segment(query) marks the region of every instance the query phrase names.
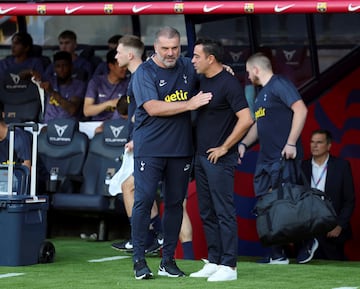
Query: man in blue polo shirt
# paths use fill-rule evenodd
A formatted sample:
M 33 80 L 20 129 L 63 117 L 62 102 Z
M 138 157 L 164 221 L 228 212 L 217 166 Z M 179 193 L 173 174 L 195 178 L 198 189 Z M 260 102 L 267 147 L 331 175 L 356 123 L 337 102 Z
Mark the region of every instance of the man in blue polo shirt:
M 256 98 L 254 108 L 256 121 L 242 141 L 239 145 L 238 150 L 241 158 L 244 155 L 246 148 L 253 144 L 257 139 L 259 140 L 260 148 L 254 176 L 254 189 L 257 197 L 270 192 L 279 185 L 279 174 L 281 163 L 281 158 L 290 159 L 284 162 L 282 177 L 282 182 L 299 183 L 299 175 L 302 156 L 302 148 L 300 140 L 300 136 L 307 116 L 307 108 L 296 88 L 289 80 L 282 76 L 273 73 L 272 67 L 270 59 L 261 53 L 256 53 L 247 59 L 246 68 L 251 82 L 262 87 Z M 308 240 L 304 240 L 297 258 L 297 262 L 301 264 L 308 263 L 313 257 L 315 252 L 318 247 L 318 242 L 315 238 Z M 263 260 L 264 263 L 273 264 L 288 264 L 289 260 L 286 255 L 282 245 L 275 245 L 271 247 L 270 257 Z
M 133 76 L 133 89 L 137 107 L 135 113 L 135 121 L 133 134 L 134 146 L 134 161 L 135 197 L 132 215 L 132 234 L 134 251 L 133 255 L 135 279 L 150 279 L 153 275 L 145 260 L 145 246 L 150 217 L 150 211 L 157 192 L 159 180 L 164 182 L 164 207 L 163 224 L 164 242 L 161 262 L 157 275 L 173 277 L 181 277 L 186 275 L 177 266 L 174 259 L 175 250 L 178 240 L 182 220 L 183 204 L 187 189 L 193 154 L 192 129 L 190 111 L 207 104 L 211 99 L 211 93 L 199 93 L 194 97 L 197 82 L 196 75 L 190 60 L 180 56 L 180 33 L 175 29 L 168 26 L 159 30 L 156 34 L 154 46 L 156 52 L 150 59 L 139 66 Z

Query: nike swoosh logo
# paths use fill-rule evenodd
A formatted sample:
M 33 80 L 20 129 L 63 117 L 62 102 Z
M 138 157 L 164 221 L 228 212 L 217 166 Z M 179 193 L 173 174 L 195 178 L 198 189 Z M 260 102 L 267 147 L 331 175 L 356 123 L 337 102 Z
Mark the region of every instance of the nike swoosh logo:
M 67 5 L 65 8 L 65 14 L 71 14 L 76 11 L 84 7 L 85 6 L 80 6 L 73 8 L 69 8 Z
M 15 9 L 17 7 L 13 7 L 5 9 L 0 8 L 0 15 L 6 14 L 7 13 Z
M 284 11 L 294 6 L 295 6 L 295 4 L 291 4 L 286 6 L 280 7 L 279 5 L 275 5 L 274 10 L 275 12 L 279 13 Z
M 190 165 L 188 164 L 184 167 L 184 171 L 188 171 L 190 169 Z
M 205 4 L 203 8 L 203 12 L 207 13 L 210 12 L 211 12 L 223 6 L 223 4 L 218 5 L 211 7 L 209 7 Z
M 351 12 L 353 12 L 359 9 L 360 9 L 360 5 L 358 6 L 354 6 L 351 4 L 348 5 L 348 10 Z
M 132 9 L 133 13 L 138 13 L 152 6 L 152 4 L 144 6 L 141 7 L 137 7 L 135 4 Z

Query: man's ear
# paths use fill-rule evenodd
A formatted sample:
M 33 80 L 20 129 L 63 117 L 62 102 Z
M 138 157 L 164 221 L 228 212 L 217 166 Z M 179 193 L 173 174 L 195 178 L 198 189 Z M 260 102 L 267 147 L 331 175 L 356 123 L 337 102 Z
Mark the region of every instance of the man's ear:
M 210 55 L 209 54 L 207 58 L 208 58 L 209 65 L 210 64 L 212 64 L 215 60 L 215 56 L 211 54 Z

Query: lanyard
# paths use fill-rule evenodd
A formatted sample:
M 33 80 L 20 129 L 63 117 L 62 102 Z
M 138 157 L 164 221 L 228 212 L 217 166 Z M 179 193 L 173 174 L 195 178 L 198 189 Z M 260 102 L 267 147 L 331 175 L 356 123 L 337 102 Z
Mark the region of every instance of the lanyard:
M 311 177 L 314 184 L 315 184 L 315 188 L 317 188 L 326 171 L 327 171 L 327 167 L 328 165 L 326 164 L 321 173 L 317 181 L 315 182 L 313 174 L 312 175 Z

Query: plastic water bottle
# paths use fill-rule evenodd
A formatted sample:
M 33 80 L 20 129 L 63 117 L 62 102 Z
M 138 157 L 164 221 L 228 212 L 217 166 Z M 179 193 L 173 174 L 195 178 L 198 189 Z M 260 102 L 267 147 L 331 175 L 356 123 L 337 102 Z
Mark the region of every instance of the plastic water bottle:
M 50 172 L 50 176 L 49 191 L 52 192 L 56 192 L 57 187 L 58 175 L 58 169 L 56 168 L 52 168 Z
M 111 174 L 108 172 L 105 177 L 104 185 L 105 183 L 104 192 L 105 194 L 109 194 L 109 187 L 111 179 Z
M 22 193 L 18 190 L 20 190 L 19 186 L 19 182 L 17 177 L 14 173 L 13 177 L 13 181 L 12 188 L 13 195 L 17 195 L 19 192 L 19 194 Z

